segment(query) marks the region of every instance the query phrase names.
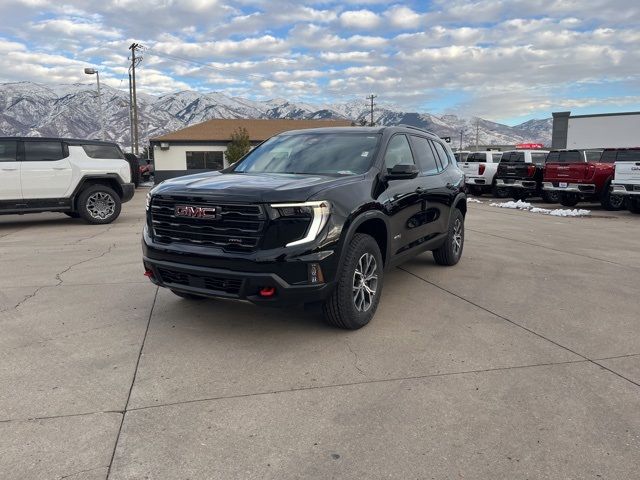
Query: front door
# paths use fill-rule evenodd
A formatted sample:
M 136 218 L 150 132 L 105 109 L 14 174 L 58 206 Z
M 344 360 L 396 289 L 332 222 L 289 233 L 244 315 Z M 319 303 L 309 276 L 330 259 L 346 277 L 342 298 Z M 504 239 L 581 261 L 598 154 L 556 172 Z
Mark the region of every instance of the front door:
M 20 163 L 17 158 L 17 148 L 18 142 L 15 140 L 0 140 L 0 200 L 22 200 L 22 195 L 20 177 Z
M 45 140 L 29 140 L 23 142 L 23 159 L 21 171 L 21 178 L 23 198 L 27 200 L 34 199 L 57 199 L 66 197 L 72 181 L 72 173 L 71 164 L 68 158 L 68 149 L 61 141 Z
M 417 245 L 418 240 L 424 236 L 423 224 L 421 220 L 422 214 L 422 183 L 419 177 L 412 179 L 389 179 L 386 191 L 387 201 L 386 208 L 389 215 L 394 235 L 392 239 L 392 254 L 398 254 L 404 252 Z M 389 141 L 385 155 L 384 168 L 388 174 L 395 165 L 415 164 L 407 136 L 398 133 Z

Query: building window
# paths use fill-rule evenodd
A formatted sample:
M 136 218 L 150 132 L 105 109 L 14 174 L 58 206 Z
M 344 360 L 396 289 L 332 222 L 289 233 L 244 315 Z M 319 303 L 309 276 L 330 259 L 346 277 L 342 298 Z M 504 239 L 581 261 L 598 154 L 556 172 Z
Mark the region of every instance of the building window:
M 202 169 L 219 170 L 224 168 L 223 157 L 224 156 L 222 151 L 186 151 L 186 164 L 187 170 L 196 169 Z

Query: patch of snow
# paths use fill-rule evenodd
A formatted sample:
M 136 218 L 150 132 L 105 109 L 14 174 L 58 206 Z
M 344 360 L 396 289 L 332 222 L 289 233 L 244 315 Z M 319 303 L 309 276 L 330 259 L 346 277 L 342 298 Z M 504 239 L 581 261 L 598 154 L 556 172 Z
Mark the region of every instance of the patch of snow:
M 477 203 L 482 204 L 483 202 L 472 197 L 468 197 L 467 200 L 468 203 Z
M 591 216 L 591 210 L 579 209 L 553 209 L 553 210 L 544 208 L 534 207 L 529 203 L 518 200 L 517 202 L 511 201 L 499 203 L 491 203 L 490 206 L 513 209 L 518 209 L 530 212 L 559 217 L 576 217 Z

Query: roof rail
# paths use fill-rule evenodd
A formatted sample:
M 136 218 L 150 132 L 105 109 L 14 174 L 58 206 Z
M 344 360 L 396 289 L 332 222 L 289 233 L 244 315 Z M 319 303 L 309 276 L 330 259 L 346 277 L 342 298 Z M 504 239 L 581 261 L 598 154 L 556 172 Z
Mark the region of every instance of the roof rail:
M 416 130 L 433 135 L 439 138 L 440 138 L 437 134 L 431 131 L 418 127 L 406 124 L 399 124 L 398 126 L 402 127 Z

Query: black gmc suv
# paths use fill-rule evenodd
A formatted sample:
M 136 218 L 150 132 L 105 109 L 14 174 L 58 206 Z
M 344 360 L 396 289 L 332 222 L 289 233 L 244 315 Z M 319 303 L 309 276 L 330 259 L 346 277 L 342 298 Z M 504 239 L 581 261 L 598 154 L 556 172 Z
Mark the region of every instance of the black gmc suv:
M 274 305 L 322 303 L 327 321 L 338 328 L 357 329 L 368 323 L 375 313 L 381 294 L 385 270 L 429 249 L 439 265 L 455 265 L 461 257 L 464 239 L 464 220 L 467 209 L 463 172 L 459 170 L 449 147 L 435 135 L 412 126 L 393 127 L 346 127 L 291 131 L 272 137 L 227 169 L 176 178 L 163 182 L 150 191 L 147 201 L 147 220 L 143 235 L 144 273 L 153 282 L 185 298 L 223 297 L 248 300 L 257 304 Z

